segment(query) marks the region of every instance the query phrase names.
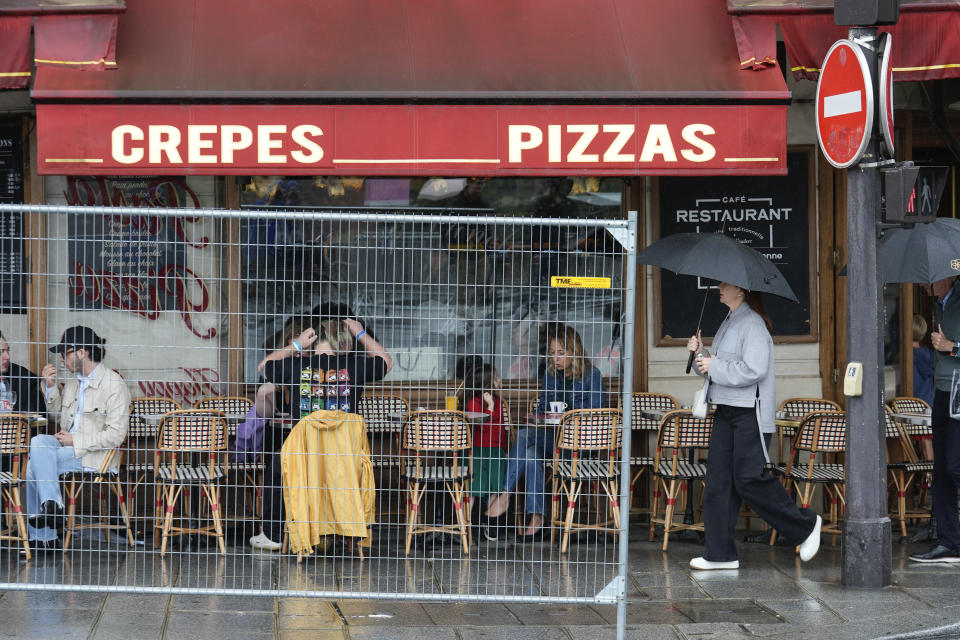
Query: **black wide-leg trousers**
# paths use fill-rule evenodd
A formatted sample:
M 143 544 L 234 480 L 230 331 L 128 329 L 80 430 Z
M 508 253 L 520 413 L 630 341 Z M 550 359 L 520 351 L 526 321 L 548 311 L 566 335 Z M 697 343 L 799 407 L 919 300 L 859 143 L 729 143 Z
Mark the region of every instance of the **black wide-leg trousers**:
M 738 554 L 734 539 L 741 503 L 744 502 L 789 542 L 799 544 L 812 532 L 816 522 L 816 515 L 812 510 L 799 508 L 774 474 L 764 471 L 765 461 L 755 409 L 718 405 L 715 412 L 709 452 L 703 508 L 706 544 L 705 560 L 723 562 L 738 560 Z

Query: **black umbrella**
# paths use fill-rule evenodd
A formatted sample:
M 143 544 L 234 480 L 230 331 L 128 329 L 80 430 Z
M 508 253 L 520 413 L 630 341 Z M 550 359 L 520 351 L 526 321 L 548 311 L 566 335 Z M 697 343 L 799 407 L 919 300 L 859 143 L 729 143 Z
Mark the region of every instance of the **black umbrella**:
M 639 252 L 637 256 L 637 262 L 667 269 L 678 274 L 700 276 L 731 284 L 745 290 L 769 293 L 783 297 L 795 302 L 799 301 L 779 269 L 762 254 L 728 236 L 717 233 L 683 233 L 667 236 Z
M 799 302 L 796 296 L 777 267 L 759 252 L 721 233 L 683 233 L 668 236 L 652 244 L 638 253 L 637 258 L 638 263 L 665 268 L 679 274 L 699 276 L 725 282 L 746 290 L 769 293 Z M 699 332 L 706 301 L 705 293 L 697 328 Z M 689 374 L 694 354 L 690 353 L 686 369 Z
M 917 224 L 911 228 L 900 228 L 887 231 L 880 243 L 878 250 L 881 275 L 883 283 L 914 283 L 929 284 L 945 278 L 960 276 L 960 220 L 948 218 L 938 218 L 934 222 Z

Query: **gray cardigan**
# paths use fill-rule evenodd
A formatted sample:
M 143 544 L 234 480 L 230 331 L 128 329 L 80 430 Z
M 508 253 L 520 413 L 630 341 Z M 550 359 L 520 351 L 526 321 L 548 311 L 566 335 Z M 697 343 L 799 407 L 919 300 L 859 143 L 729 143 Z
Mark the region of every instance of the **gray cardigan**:
M 720 325 L 713 342 L 716 358 L 710 363 L 709 376 L 704 383 L 709 403 L 739 407 L 751 407 L 756 405 L 759 391 L 759 404 L 756 409 L 760 431 L 764 433 L 775 433 L 775 385 L 773 343 L 762 317 L 754 311 L 745 303 L 741 303 Z

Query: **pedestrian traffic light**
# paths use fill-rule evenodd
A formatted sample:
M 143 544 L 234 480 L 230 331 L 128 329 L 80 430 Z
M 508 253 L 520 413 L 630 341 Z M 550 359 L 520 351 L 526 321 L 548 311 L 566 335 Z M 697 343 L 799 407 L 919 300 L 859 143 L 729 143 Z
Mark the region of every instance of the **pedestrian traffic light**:
M 892 25 L 897 23 L 899 18 L 899 0 L 835 0 L 834 11 L 835 24 L 839 26 L 861 26 Z
M 948 167 L 931 166 L 919 167 L 909 161 L 881 171 L 883 179 L 883 221 L 897 224 L 929 222 L 935 219 L 948 175 Z

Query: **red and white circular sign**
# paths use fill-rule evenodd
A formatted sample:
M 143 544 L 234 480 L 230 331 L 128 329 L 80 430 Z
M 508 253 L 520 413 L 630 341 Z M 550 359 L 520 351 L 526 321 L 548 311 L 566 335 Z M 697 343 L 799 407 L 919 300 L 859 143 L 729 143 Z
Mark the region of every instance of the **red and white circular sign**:
M 864 56 L 858 45 L 845 39 L 838 41 L 831 46 L 823 63 L 817 87 L 816 110 L 817 133 L 821 149 L 829 162 L 837 168 L 846 168 L 857 162 L 863 154 L 869 142 L 873 126 L 874 98 L 871 76 Z
M 892 56 L 892 35 L 887 32 L 882 34 L 881 59 L 879 76 L 880 82 L 879 90 L 880 98 L 880 128 L 888 157 L 895 158 L 894 137 L 893 85 L 891 60 Z

